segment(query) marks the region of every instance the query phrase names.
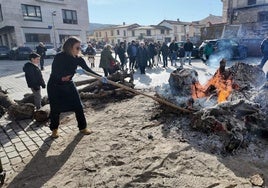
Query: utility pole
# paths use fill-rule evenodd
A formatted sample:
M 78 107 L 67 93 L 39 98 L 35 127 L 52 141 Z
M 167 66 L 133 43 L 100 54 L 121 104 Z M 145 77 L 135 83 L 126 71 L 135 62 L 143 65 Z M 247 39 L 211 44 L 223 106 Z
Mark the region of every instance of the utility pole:
M 54 39 L 53 44 L 55 49 L 57 49 L 56 35 L 55 27 L 54 16 L 56 16 L 56 11 L 54 11 L 50 14 L 52 15 L 52 19 L 53 31 Z

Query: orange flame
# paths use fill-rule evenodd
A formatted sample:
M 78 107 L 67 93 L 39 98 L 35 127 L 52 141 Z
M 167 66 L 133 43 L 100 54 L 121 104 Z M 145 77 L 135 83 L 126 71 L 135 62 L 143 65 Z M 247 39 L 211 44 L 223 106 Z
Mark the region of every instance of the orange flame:
M 203 86 L 198 82 L 193 83 L 192 86 L 192 95 L 193 99 L 205 97 L 209 96 L 213 93 L 210 92 L 211 87 L 214 92 L 215 90 L 218 97 L 218 103 L 220 103 L 226 101 L 231 93 L 233 88 L 232 89 L 233 81 L 231 76 L 229 76 L 226 78 L 225 79 L 225 75 L 218 69 L 214 76 L 208 81 L 208 83 Z

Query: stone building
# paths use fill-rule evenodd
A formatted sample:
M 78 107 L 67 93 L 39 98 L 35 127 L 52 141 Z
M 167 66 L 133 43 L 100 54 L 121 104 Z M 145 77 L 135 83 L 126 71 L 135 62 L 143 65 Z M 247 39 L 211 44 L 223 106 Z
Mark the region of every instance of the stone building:
M 268 36 L 268 0 L 222 0 L 223 4 L 223 17 L 226 22 L 226 25 L 223 32 L 223 38 L 236 38 L 238 39 L 250 48 L 249 51 L 253 55 L 259 55 L 259 46 L 262 39 Z
M 189 35 L 190 25 L 193 23 L 189 22 L 183 22 L 178 19 L 176 20 L 165 20 L 161 21 L 158 25 L 160 26 L 164 26 L 171 29 L 170 33 L 171 37 L 170 36 L 169 42 L 171 42 L 171 40 L 182 41 L 183 41 L 187 40 L 185 39 L 190 37 Z
M 138 24 L 132 24 L 128 25 L 124 23 L 123 24 L 123 25 L 116 26 L 99 29 L 96 29 L 93 34 L 94 35 L 89 37 L 89 39 L 94 41 L 101 42 L 109 43 L 114 45 L 115 44 L 124 41 L 129 42 L 133 40 L 135 41 L 137 40 L 141 41 L 143 40 L 154 41 L 158 41 L 162 42 L 167 41 L 169 42 L 171 38 L 170 31 L 170 29 L 164 26 L 155 25 L 145 26 L 141 26 Z
M 6 45 L 10 47 L 25 45 L 33 48 L 39 42 L 43 42 L 46 44 L 53 44 L 56 48 L 61 44 L 70 36 L 78 36 L 83 42 L 87 42 L 87 32 L 89 28 L 89 20 L 87 0 L 79 0 L 79 2 L 71 0 L 0 0 L 0 45 Z
M 98 29 L 95 30 L 92 37 L 90 37 L 90 40 L 94 39 L 95 41 L 100 42 L 108 43 L 113 44 L 118 43 L 121 41 L 129 41 L 129 36 L 131 36 L 132 30 L 133 29 L 138 27 L 141 25 L 135 24 L 127 24 L 123 23 L 123 25 L 120 25 L 109 27 Z
M 163 42 L 169 42 L 171 37 L 170 32 L 171 29 L 167 27 L 163 26 L 155 25 L 152 25 L 148 26 L 141 26 L 133 29 L 131 32 L 132 35 L 130 35 L 129 40 L 140 40 L 156 42 L 158 41 Z
M 196 21 L 192 22 L 192 24 L 190 28 L 190 36 L 194 37 L 196 40 L 200 40 L 199 43 L 202 41 L 206 39 L 211 39 L 220 38 L 222 34 L 224 23 L 223 25 L 223 20 L 222 16 L 218 16 L 210 14 L 207 17 L 199 21 Z M 197 41 L 196 43 L 198 43 Z

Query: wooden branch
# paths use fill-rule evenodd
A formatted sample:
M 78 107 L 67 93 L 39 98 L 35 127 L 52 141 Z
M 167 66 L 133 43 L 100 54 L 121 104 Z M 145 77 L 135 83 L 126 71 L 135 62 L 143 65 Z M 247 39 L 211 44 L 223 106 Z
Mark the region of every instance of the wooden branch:
M 162 104 L 164 104 L 180 111 L 186 113 L 193 113 L 193 112 L 187 109 L 183 108 L 180 107 L 170 102 L 153 96 L 143 93 L 131 88 L 121 84 L 115 82 L 110 80 L 107 80 L 108 83 L 117 87 L 122 88 L 126 90 L 136 94 L 145 96 L 154 100 Z M 86 71 L 85 72 L 86 74 L 99 79 L 100 80 L 103 78 L 101 77 L 100 77 L 91 73 L 90 73 Z
M 81 81 L 76 81 L 75 84 L 76 86 L 87 85 L 85 84 L 90 84 L 97 81 L 97 79 L 95 78 L 91 79 L 89 79 Z
M 115 96 L 119 96 L 126 95 L 126 91 L 125 90 L 121 88 L 117 88 L 117 89 L 105 91 L 101 91 L 98 93 L 81 92 L 80 95 L 81 99 L 93 99 L 106 98 L 114 95 Z

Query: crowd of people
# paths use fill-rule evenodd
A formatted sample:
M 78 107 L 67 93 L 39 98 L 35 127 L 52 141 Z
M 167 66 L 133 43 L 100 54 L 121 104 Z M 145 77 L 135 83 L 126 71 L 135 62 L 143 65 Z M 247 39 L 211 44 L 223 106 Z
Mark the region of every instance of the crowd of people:
M 185 43 L 179 46 L 177 42 L 174 40 L 169 44 L 165 42 L 142 42 L 132 41 L 128 43 L 126 41 L 116 44 L 114 48 L 109 44 L 105 45 L 101 53 L 100 66 L 103 70 L 105 75 L 106 76 L 114 72 L 119 69 L 125 69 L 127 68 L 132 71 L 139 68 L 141 74 L 145 74 L 146 68 L 158 67 L 160 62 L 164 63 L 163 64 L 163 68 L 168 67 L 168 59 L 170 59 L 171 65 L 177 67 L 178 59 L 180 62 L 180 67 L 182 67 L 187 59 L 191 66 L 191 59 L 193 48 L 193 44 L 188 38 Z M 90 50 L 86 50 L 85 56 L 91 57 L 93 53 L 88 53 Z M 92 48 L 92 44 L 89 43 L 88 49 Z M 112 54 L 112 49 L 116 55 L 113 58 Z

